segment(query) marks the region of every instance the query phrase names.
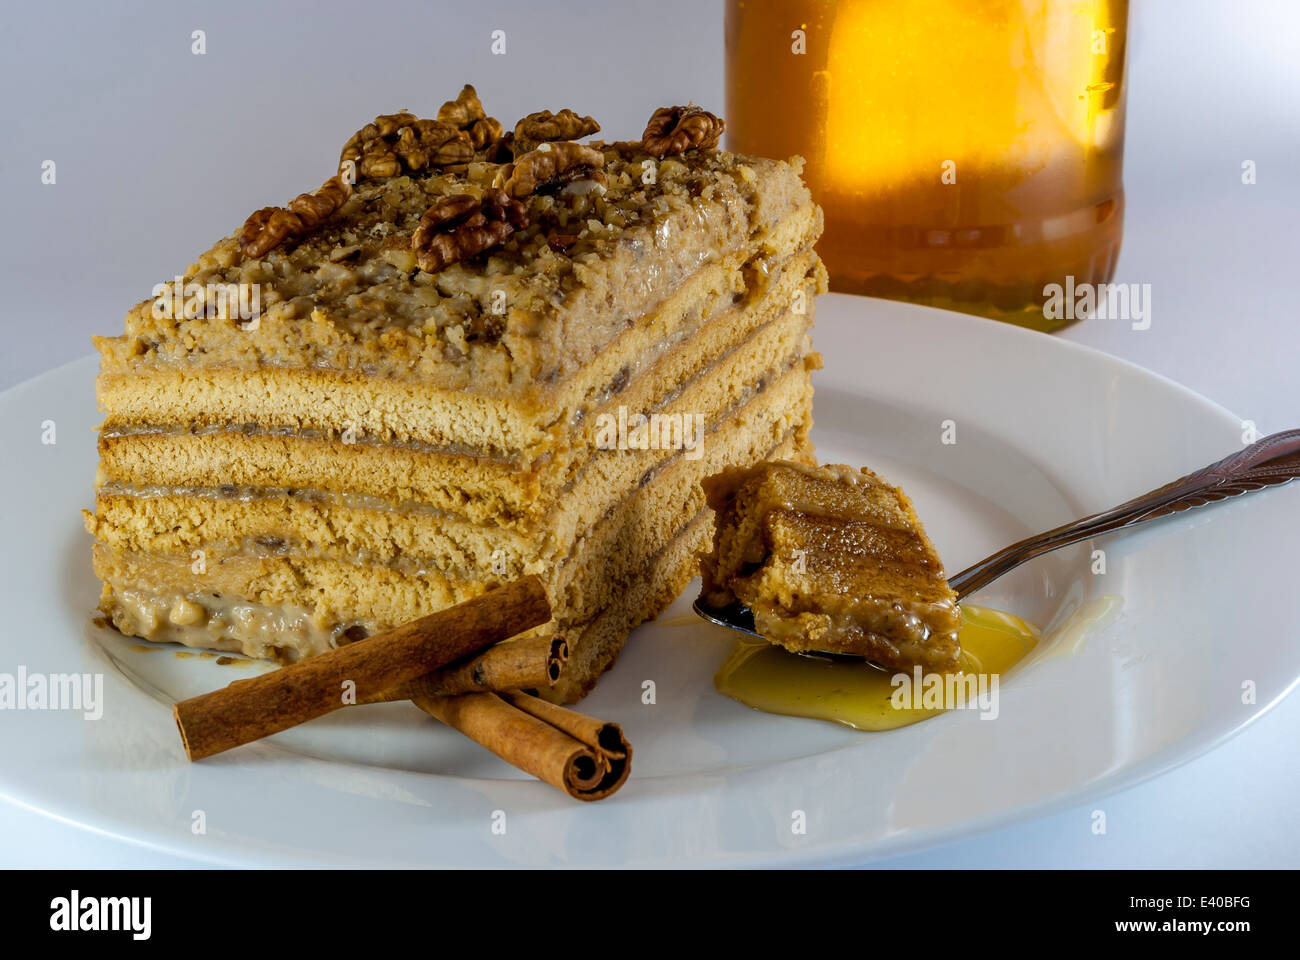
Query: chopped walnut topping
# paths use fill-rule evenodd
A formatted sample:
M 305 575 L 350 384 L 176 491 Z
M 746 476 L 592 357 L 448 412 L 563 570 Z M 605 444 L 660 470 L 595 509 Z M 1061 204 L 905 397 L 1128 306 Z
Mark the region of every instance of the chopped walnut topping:
M 522 199 L 536 192 L 545 192 L 562 184 L 582 179 L 604 182 L 604 156 L 602 152 L 586 145 L 565 141 L 553 143 L 546 142 L 503 167 L 497 172 L 494 186 L 502 189 L 511 197 Z
M 357 179 L 393 177 L 405 172 L 419 172 L 429 167 L 465 163 L 473 157 L 474 149 L 469 135 L 453 124 L 438 120 L 421 119 L 405 110 L 394 114 L 380 116 L 353 135 L 344 147 L 340 157 L 340 168 L 350 162 L 355 164 Z
M 468 194 L 456 194 L 445 197 L 429 208 L 423 216 L 411 239 L 410 246 L 420 268 L 429 273 L 436 273 L 450 265 L 487 250 L 501 243 L 517 229 L 527 226 L 528 218 L 524 206 L 500 190 L 489 190 L 480 200 Z
M 534 149 L 544 142 L 571 141 L 594 134 L 600 130 L 600 126 L 591 116 L 581 117 L 572 110 L 566 108 L 555 114 L 548 110 L 533 113 L 520 120 L 514 130 L 515 155 L 520 156 Z
M 351 195 L 353 187 L 345 180 L 335 175 L 326 181 L 316 192 L 301 194 L 288 204 L 288 208 L 270 207 L 259 209 L 247 219 L 241 231 L 239 240 L 241 248 L 249 257 L 260 257 L 291 236 L 302 235 L 324 221 L 343 205 Z
M 663 107 L 655 111 L 647 125 L 642 137 L 642 143 L 646 151 L 657 158 L 683 153 L 691 148 L 710 149 L 716 147 L 725 128 L 725 122 L 713 114 L 698 107 L 690 106 Z
M 466 84 L 456 99 L 444 103 L 438 113 L 438 121 L 452 125 L 466 133 L 475 152 L 489 150 L 501 140 L 504 134 L 504 128 L 498 120 L 487 116 L 473 85 Z
M 247 230 L 220 242 L 200 260 L 192 276 L 199 282 L 258 284 L 267 323 L 230 339 L 203 341 L 206 359 L 239 362 L 250 340 L 275 355 L 281 339 L 304 330 L 311 364 L 382 369 L 399 378 L 421 371 L 443 383 L 510 384 L 518 370 L 542 379 L 570 362 L 556 351 L 571 331 L 558 332 L 556 313 L 583 296 L 608 306 L 608 322 L 581 334 L 604 338 L 650 308 L 642 292 L 658 297 L 675 282 L 659 274 L 660 254 L 672 259 L 673 271 L 695 270 L 707 251 L 740 249 L 754 224 L 775 222 L 791 205 L 808 203 L 794 166 L 700 148 L 656 161 L 655 176 L 645 176 L 652 160 L 641 142 L 549 141 L 515 159 L 508 150 L 512 129 L 495 145 L 504 163 L 476 150 L 464 164 L 433 165 L 404 176 L 358 178 L 345 202 L 317 224 L 348 186 L 342 183 L 254 217 Z M 122 362 L 141 356 L 175 358 L 190 356 L 201 333 L 192 322 L 155 319 L 148 305 L 132 314 Z M 410 112 L 381 117 L 353 145 L 356 157 L 363 142 L 377 141 L 395 153 L 401 130 L 418 120 Z M 509 310 L 500 314 L 497 290 L 505 292 Z M 507 199 L 522 205 L 523 212 L 499 199 L 508 183 Z M 456 195 L 463 198 L 430 213 L 432 207 Z M 416 245 L 411 240 L 426 213 L 428 217 Z

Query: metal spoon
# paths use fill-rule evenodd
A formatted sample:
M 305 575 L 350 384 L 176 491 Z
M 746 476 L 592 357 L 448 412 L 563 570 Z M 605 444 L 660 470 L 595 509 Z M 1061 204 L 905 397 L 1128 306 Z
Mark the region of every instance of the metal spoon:
M 949 585 L 956 593 L 959 601 L 1025 562 L 1050 551 L 1094 537 L 1268 487 L 1283 484 L 1300 476 L 1300 429 L 1270 435 L 1202 469 L 1120 505 L 1012 544 L 949 578 Z M 696 613 L 707 621 L 760 639 L 750 610 L 739 603 L 720 608 L 708 606 L 700 596 L 692 605 Z

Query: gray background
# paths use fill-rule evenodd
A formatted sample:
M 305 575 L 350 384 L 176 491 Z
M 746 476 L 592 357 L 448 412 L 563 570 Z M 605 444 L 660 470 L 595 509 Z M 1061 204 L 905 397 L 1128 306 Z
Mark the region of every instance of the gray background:
M 404 108 L 429 116 L 465 82 L 475 83 L 489 112 L 507 122 L 536 109 L 570 107 L 596 116 L 610 138 L 636 137 L 654 106 L 690 100 L 723 111 L 722 4 L 665 0 L 616 3 L 483 0 L 476 3 L 9 3 L 0 37 L 0 211 L 0 279 L 4 288 L 0 389 L 87 353 L 91 333 L 118 333 L 124 312 L 260 206 L 280 203 L 326 178 L 346 137 L 374 114 Z M 1177 379 L 1269 432 L 1299 425 L 1296 211 L 1300 210 L 1300 5 L 1288 0 L 1135 0 L 1130 29 L 1126 236 L 1117 281 L 1152 284 L 1152 327 L 1137 333 L 1122 321 L 1087 321 L 1061 334 Z M 1090 805 L 888 863 L 901 865 L 1300 866 L 1300 835 L 1293 798 L 1300 795 L 1300 698 L 1292 697 L 1234 741 L 1174 772 L 1105 801 L 1109 834 L 1091 835 Z M 0 862 L 38 865 L 164 865 L 178 862 L 7 808 L 0 820 Z M 1246 159 L 1257 162 L 1257 185 L 1242 186 L 1239 169 Z M 206 30 L 207 55 L 191 55 L 191 31 Z M 507 31 L 507 55 L 490 53 L 491 32 Z M 57 185 L 40 184 L 43 160 L 57 162 Z

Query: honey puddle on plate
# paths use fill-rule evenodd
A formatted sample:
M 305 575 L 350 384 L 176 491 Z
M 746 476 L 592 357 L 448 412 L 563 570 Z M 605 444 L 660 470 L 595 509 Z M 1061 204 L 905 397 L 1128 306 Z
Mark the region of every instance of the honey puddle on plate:
M 892 681 L 901 671 L 885 670 L 863 662 L 797 655 L 764 641 L 747 638 L 741 641 L 714 678 L 715 687 L 722 693 L 763 712 L 834 721 L 860 730 L 881 731 L 911 725 L 944 710 L 894 706 L 894 692 L 917 687 L 913 682 L 904 688 Z M 1020 618 L 998 610 L 962 604 L 961 650 L 960 669 L 953 677 L 971 674 L 997 677 L 1025 657 L 1041 639 L 1040 630 Z M 919 701 L 922 690 L 914 690 Z

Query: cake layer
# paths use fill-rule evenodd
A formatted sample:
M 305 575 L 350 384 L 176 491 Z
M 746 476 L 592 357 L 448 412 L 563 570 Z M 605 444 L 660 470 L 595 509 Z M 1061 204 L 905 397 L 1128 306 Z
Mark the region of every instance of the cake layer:
M 555 504 L 534 530 L 494 518 L 475 523 L 474 511 L 334 491 L 312 485 L 312 460 L 285 459 L 247 477 L 233 468 L 248 462 L 241 454 L 272 438 L 229 434 L 191 438 L 211 445 L 224 438 L 237 444 L 224 460 L 232 466 L 219 486 L 193 486 L 189 472 L 172 468 L 174 458 L 149 469 L 141 479 L 124 485 L 107 478 L 102 484 L 91 532 L 109 544 L 132 550 L 184 550 L 203 540 L 227 540 L 255 536 L 314 544 L 337 539 L 347 550 L 375 554 L 385 561 L 403 552 L 434 561 L 440 569 L 469 555 L 479 567 L 483 558 L 500 549 L 511 572 L 519 570 L 518 556 L 549 563 L 568 550 L 576 536 L 663 462 L 680 453 L 698 461 L 706 455 L 712 431 L 763 385 L 808 354 L 808 316 L 787 312 L 761 327 L 709 365 L 702 376 L 679 388 L 664 407 L 650 411 L 684 427 L 680 435 L 646 437 L 650 449 L 599 449 L 601 423 L 597 418 L 584 425 L 593 454 L 567 489 L 553 491 L 546 501 Z M 386 448 L 371 448 L 352 460 L 356 479 L 374 475 L 387 465 Z M 363 510 L 370 531 L 351 532 L 347 510 Z M 183 451 L 182 437 L 175 437 L 172 450 Z M 245 478 L 260 481 L 258 486 L 241 485 Z M 324 454 L 330 449 L 323 443 L 314 448 Z M 398 451 L 399 463 L 410 452 Z M 414 537 L 427 538 L 418 548 Z
M 811 364 L 801 361 L 772 382 L 767 389 L 711 434 L 699 461 L 679 456 L 667 464 L 644 486 L 631 493 L 580 540 L 572 558 L 561 564 L 549 588 L 553 606 L 567 631 L 570 619 L 584 619 L 611 602 L 637 578 L 638 557 L 660 548 L 675 519 L 691 515 L 705 507 L 702 481 L 716 465 L 752 463 L 767 457 L 774 448 L 787 441 L 805 447 L 812 420 Z
M 657 616 L 672 603 L 698 572 L 698 555 L 707 550 L 713 527 L 711 515 L 705 510 L 658 553 L 637 579 L 585 626 L 574 626 L 567 631 L 571 656 L 558 684 L 541 695 L 558 703 L 574 703 L 590 692 L 604 672 L 611 667 L 635 626 Z M 787 438 L 768 454 L 768 458 L 814 462 L 811 445 L 804 436 Z
M 292 660 L 302 651 L 313 653 L 366 636 L 370 631 L 357 620 L 355 633 L 337 629 L 338 613 L 327 605 L 307 606 L 279 603 L 270 604 L 225 593 L 185 591 L 184 574 L 158 561 L 135 561 L 122 557 L 101 557 L 97 547 L 97 573 L 105 580 L 100 606 L 123 632 L 165 642 Z M 567 631 L 570 656 L 560 683 L 544 695 L 555 702 L 572 703 L 582 698 L 613 663 L 631 631 L 638 624 L 654 617 L 670 604 L 695 575 L 697 555 L 706 548 L 713 527 L 709 514 L 701 509 L 669 537 L 652 556 L 642 559 L 638 575 L 587 623 L 571 624 Z M 788 437 L 768 451 L 768 457 L 811 461 L 811 448 L 804 437 Z M 529 631 L 527 635 L 553 631 L 554 624 Z M 105 571 L 127 578 L 125 584 Z
M 480 199 L 503 169 L 480 161 L 458 170 L 362 181 L 343 204 L 315 230 L 254 257 L 232 236 L 219 242 L 187 269 L 182 280 L 199 291 L 256 286 L 262 307 L 255 326 L 220 317 L 217 294 L 157 308 L 148 300 L 127 314 L 124 336 L 98 339 L 105 374 L 138 374 L 175 363 L 188 370 L 206 367 L 326 369 L 364 372 L 378 380 L 416 384 L 441 401 L 441 390 L 488 397 L 512 397 L 544 410 L 555 388 L 596 359 L 622 331 L 678 291 L 703 265 L 779 248 L 800 210 L 805 219 L 820 219 L 799 176 L 800 163 L 740 157 L 720 151 L 699 151 L 658 162 L 635 144 L 602 145 L 604 169 L 567 189 L 520 196 L 524 226 L 481 257 L 443 264 L 431 272 L 419 268 L 411 240 L 423 214 L 453 194 Z M 167 405 L 154 404 L 149 420 Z
M 105 364 L 97 383 L 106 437 L 179 425 L 187 429 L 253 424 L 316 432 L 335 442 L 346 432 L 360 443 L 410 442 L 423 452 L 448 454 L 456 469 L 475 466 L 475 459 L 491 458 L 525 471 L 564 442 L 570 425 L 597 412 L 618 391 L 658 365 L 701 326 L 758 302 L 768 315 L 791 304 L 805 274 L 815 278 L 814 293 L 825 291 L 824 269 L 809 248 L 820 232 L 820 210 L 811 206 L 796 213 L 790 245 L 766 253 L 762 247 L 744 250 L 731 258 L 706 264 L 663 303 L 628 327 L 605 350 L 569 381 L 549 385 L 537 399 L 500 398 L 383 378 L 363 369 L 351 371 L 273 365 L 249 369 L 200 359 L 190 363 L 118 370 Z
M 213 488 L 274 487 L 367 497 L 393 504 L 416 503 L 475 523 L 486 521 L 558 542 L 571 537 L 581 518 L 575 511 L 597 501 L 599 512 L 619 490 L 651 466 L 657 452 L 616 463 L 616 451 L 599 451 L 596 442 L 602 413 L 616 418 L 619 409 L 648 413 L 667 412 L 662 404 L 674 401 L 674 410 L 712 415 L 722 403 L 735 402 L 737 384 L 756 384 L 768 374 L 761 366 L 784 349 L 802 321 L 812 322 L 811 306 L 802 317 L 786 308 L 801 290 L 806 305 L 825 284 L 820 264 L 809 254 L 773 274 L 770 295 L 725 312 L 608 398 L 598 412 L 586 418 L 570 444 L 587 450 L 571 450 L 567 469 L 552 461 L 531 469 L 516 470 L 497 460 L 394 445 L 342 443 L 328 437 L 255 428 L 115 435 L 111 430 L 101 434 L 100 486 L 136 488 L 152 486 Z M 695 389 L 683 397 L 684 386 L 702 376 L 717 378 L 727 391 Z
M 367 549 L 340 549 L 336 543 L 355 546 L 354 537 L 372 536 L 370 526 L 390 524 L 384 513 L 340 509 L 346 529 L 326 527 L 316 532 L 314 540 L 270 542 L 236 500 L 224 519 L 226 538 L 213 536 L 224 520 L 218 513 L 208 521 L 185 515 L 195 504 L 164 497 L 136 499 L 134 505 L 148 508 L 140 520 L 150 530 L 174 521 L 192 523 L 196 536 L 183 549 L 163 552 L 124 549 L 110 538 L 95 549 L 96 573 L 119 592 L 134 588 L 151 596 L 173 597 L 199 593 L 241 597 L 256 605 L 320 611 L 322 597 L 330 597 L 323 620 L 335 633 L 355 625 L 371 632 L 459 601 L 524 572 L 539 572 L 546 578 L 558 628 L 567 629 L 610 603 L 636 576 L 643 559 L 659 550 L 682 519 L 704 508 L 700 479 L 727 466 L 760 460 L 784 441 L 805 445 L 811 406 L 810 364 L 800 361 L 718 427 L 699 461 L 676 455 L 646 485 L 635 488 L 575 546 L 571 555 L 546 565 L 519 560 L 523 570 L 493 565 L 498 558 L 484 545 L 468 571 L 451 573 L 398 548 L 386 563 Z M 166 628 L 159 616 L 118 625 L 126 632 Z M 415 538 L 436 534 L 437 526 L 427 522 L 411 524 L 406 533 Z M 423 600 L 412 609 L 407 589 L 413 585 Z M 195 551 L 202 551 L 203 573 L 194 572 Z
M 145 488 L 126 492 L 101 491 L 87 529 L 103 544 L 124 551 L 187 554 L 200 546 L 215 556 L 270 553 L 329 557 L 396 566 L 403 570 L 436 569 L 452 577 L 481 577 L 494 570 L 502 580 L 540 571 L 569 557 L 579 537 L 570 535 L 554 552 L 542 552 L 546 544 L 491 524 L 476 524 L 410 504 L 396 505 L 356 497 L 336 496 L 310 490 L 280 491 L 256 488 L 223 494 L 220 488 Z M 806 428 L 810 391 L 807 366 L 800 355 L 788 358 L 786 370 L 766 368 L 761 375 L 772 379 L 766 390 L 744 404 L 721 412 L 698 439 L 697 456 L 669 452 L 646 473 L 638 468 L 613 502 L 605 505 L 604 498 L 580 502 L 573 512 L 584 518 L 583 542 L 597 536 L 600 525 L 626 518 L 631 507 L 653 493 L 665 477 L 689 476 L 684 493 L 710 472 L 737 461 L 733 449 L 762 425 L 770 435 L 781 436 L 796 428 Z M 630 461 L 640 451 L 614 451 Z

